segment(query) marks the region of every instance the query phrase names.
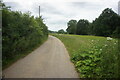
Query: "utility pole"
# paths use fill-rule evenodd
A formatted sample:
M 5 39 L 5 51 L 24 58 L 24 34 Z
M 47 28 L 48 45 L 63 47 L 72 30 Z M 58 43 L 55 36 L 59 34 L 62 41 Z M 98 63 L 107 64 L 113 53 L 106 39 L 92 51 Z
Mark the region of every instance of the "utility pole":
M 118 13 L 120 16 L 120 0 L 118 3 Z
M 39 7 L 39 21 L 40 21 L 40 5 Z M 39 26 L 40 26 L 40 22 L 39 22 Z
M 39 19 L 40 17 L 40 5 L 39 7 Z

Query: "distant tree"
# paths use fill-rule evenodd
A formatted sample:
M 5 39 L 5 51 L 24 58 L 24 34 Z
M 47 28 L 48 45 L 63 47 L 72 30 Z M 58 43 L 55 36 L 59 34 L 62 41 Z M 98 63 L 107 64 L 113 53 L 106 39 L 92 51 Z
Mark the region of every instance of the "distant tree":
M 103 10 L 99 17 L 97 18 L 91 23 L 87 20 L 81 19 L 78 21 L 78 24 L 76 20 L 71 20 L 67 23 L 68 27 L 67 30 L 66 28 L 67 33 L 72 34 L 85 35 L 89 35 L 104 36 L 119 37 L 120 35 L 120 16 L 113 11 L 112 9 L 106 8 L 107 9 Z
M 76 34 L 81 35 L 87 35 L 88 34 L 89 22 L 88 20 L 80 19 L 77 24 L 76 33 Z
M 63 34 L 66 32 L 62 29 L 60 29 L 59 31 L 58 29 L 58 33 Z
M 57 31 L 54 31 L 48 30 L 49 33 L 57 33 Z
M 95 19 L 95 21 L 93 21 L 93 26 L 92 24 L 93 28 L 94 29 L 92 29 L 94 34 L 98 36 L 111 36 L 116 29 L 118 25 L 119 26 L 120 26 L 119 23 L 120 23 L 119 16 L 111 9 L 107 8 L 104 10 L 103 11 L 98 18 Z
M 75 20 L 70 20 L 67 24 L 68 28 L 65 30 L 70 34 L 76 34 L 76 27 L 77 21 Z
M 93 29 L 92 31 L 93 27 L 92 23 L 89 22 L 89 24 L 87 32 L 88 35 L 93 35 Z

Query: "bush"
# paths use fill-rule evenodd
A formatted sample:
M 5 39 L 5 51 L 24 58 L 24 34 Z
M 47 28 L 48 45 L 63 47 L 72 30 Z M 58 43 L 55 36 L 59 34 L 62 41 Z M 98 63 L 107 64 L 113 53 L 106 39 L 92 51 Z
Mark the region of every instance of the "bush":
M 47 27 L 43 22 L 42 18 L 34 18 L 34 16 L 31 16 L 29 12 L 27 13 L 23 13 L 16 11 L 12 11 L 3 5 L 2 14 L 3 14 L 2 17 L 3 22 L 2 29 L 2 44 L 3 42 L 2 48 L 2 52 L 3 66 L 7 65 L 8 63 L 8 61 L 10 61 L 16 57 L 17 56 L 25 53 L 31 50 L 40 44 L 46 39 L 47 39 L 48 33 Z

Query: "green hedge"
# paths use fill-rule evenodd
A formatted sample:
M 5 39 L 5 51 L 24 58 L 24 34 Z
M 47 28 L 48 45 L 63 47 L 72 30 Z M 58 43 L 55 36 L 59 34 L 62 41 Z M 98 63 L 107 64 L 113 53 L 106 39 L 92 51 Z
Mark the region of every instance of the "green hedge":
M 8 64 L 10 60 L 12 60 L 17 56 L 23 54 L 24 54 L 34 48 L 40 44 L 42 44 L 45 39 L 47 39 L 48 35 L 48 31 L 47 26 L 43 23 L 43 19 L 41 18 L 34 18 L 34 16 L 31 16 L 29 12 L 27 13 L 23 13 L 16 11 L 12 11 L 9 9 L 3 4 L 2 3 L 3 8 L 2 9 L 2 56 L 3 66 L 7 65 Z

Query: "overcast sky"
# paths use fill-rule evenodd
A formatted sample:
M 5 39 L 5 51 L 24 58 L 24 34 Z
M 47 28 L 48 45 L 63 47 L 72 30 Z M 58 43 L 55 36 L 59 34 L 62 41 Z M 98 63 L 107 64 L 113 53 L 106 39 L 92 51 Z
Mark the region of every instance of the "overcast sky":
M 6 0 L 2 1 L 8 6 L 11 6 L 11 9 L 17 11 L 27 12 L 29 11 L 33 14 L 31 15 L 38 16 L 39 14 L 39 4 L 41 7 L 41 11 L 42 19 L 43 17 L 46 24 L 47 25 L 49 30 L 58 31 L 56 30 L 62 29 L 66 30 L 67 26 L 67 22 L 72 19 L 74 19 L 78 21 L 80 19 L 86 19 L 90 21 L 91 22 L 97 18 L 105 8 L 112 8 L 117 14 L 118 10 L 118 1 L 120 0 Z

